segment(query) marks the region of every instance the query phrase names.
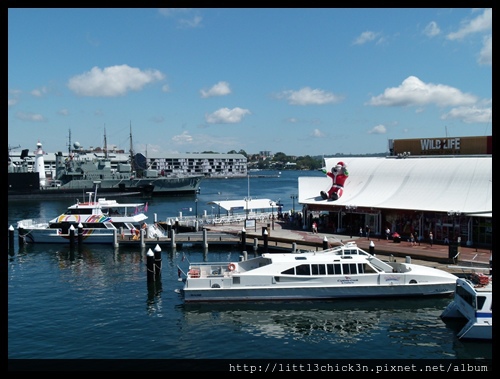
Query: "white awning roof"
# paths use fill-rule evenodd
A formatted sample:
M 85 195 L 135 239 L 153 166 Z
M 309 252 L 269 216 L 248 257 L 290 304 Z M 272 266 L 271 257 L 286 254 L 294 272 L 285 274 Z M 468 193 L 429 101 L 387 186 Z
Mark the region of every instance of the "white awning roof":
M 335 201 L 322 200 L 319 191 L 328 191 L 332 183 L 331 179 L 320 172 L 318 177 L 298 177 L 299 204 L 319 205 L 323 208 L 351 205 L 359 207 L 367 207 L 391 209 L 408 209 L 421 211 L 456 212 L 482 217 L 491 217 L 492 211 L 492 156 L 454 156 L 452 157 L 410 157 L 403 159 L 366 157 L 326 158 L 325 164 L 328 171 L 339 161 L 346 163 L 349 175 L 345 183 L 342 197 Z
M 251 199 L 247 201 L 243 199 L 241 200 L 233 200 L 217 201 L 213 201 L 206 203 L 209 205 L 216 205 L 228 211 L 244 211 L 248 209 L 250 211 L 258 209 L 267 209 L 271 210 L 272 207 L 276 208 L 276 202 L 269 199 Z

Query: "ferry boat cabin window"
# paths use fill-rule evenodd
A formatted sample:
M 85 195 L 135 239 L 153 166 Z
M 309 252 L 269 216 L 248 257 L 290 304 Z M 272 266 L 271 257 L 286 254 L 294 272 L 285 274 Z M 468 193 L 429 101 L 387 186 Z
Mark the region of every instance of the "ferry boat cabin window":
M 357 274 L 357 265 L 355 264 L 342 264 L 343 274 Z
M 327 267 L 328 275 L 341 275 L 342 273 L 340 264 L 327 264 Z
M 312 264 L 311 267 L 312 271 L 312 275 L 326 275 L 325 265 L 323 264 Z
M 470 305 L 474 308 L 475 308 L 475 300 L 474 296 L 465 290 L 462 286 L 458 286 L 456 289 L 456 293 Z
M 311 275 L 310 266 L 309 264 L 302 264 L 304 265 L 296 266 L 296 275 Z
M 66 215 L 81 214 L 92 214 L 92 209 L 86 208 L 84 209 L 70 209 L 65 212 Z
M 486 300 L 486 297 L 484 296 L 477 296 L 477 309 L 480 310 L 482 309 Z
M 376 273 L 376 271 L 369 265 L 365 263 L 359 263 L 357 264 L 358 274 L 369 273 Z

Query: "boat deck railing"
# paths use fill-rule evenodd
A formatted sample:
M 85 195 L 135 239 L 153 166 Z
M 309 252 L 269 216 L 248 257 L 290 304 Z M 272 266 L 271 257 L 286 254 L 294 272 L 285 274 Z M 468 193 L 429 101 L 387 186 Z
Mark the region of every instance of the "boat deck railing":
M 43 227 L 48 226 L 49 222 L 48 219 L 38 218 L 36 219 L 25 219 L 18 222 L 18 227 L 28 228 L 37 227 Z
M 212 263 L 205 262 L 201 263 L 192 263 L 188 272 L 188 276 L 192 278 L 197 278 L 218 277 L 225 276 L 230 273 L 228 268 L 231 263 L 227 262 L 222 262 Z
M 251 219 L 260 222 L 271 221 L 272 212 L 263 212 L 261 213 L 249 212 L 248 217 L 244 214 L 238 214 L 225 216 L 209 215 L 204 216 L 200 217 L 192 216 L 170 217 L 167 219 L 173 226 L 177 220 L 180 226 L 195 227 L 197 221 L 199 226 L 202 225 L 218 225 L 238 223 L 243 222 L 247 219 Z

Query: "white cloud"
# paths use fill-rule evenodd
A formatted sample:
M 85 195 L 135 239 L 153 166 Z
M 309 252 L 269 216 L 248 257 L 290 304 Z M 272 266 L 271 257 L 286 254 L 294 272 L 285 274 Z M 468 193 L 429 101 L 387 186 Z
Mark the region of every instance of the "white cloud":
M 436 22 L 432 21 L 426 26 L 423 32 L 426 36 L 431 37 L 433 37 L 439 34 L 440 33 L 440 29 L 437 24 Z
M 334 94 L 320 89 L 312 89 L 309 87 L 305 87 L 297 91 L 284 91 L 278 95 L 278 98 L 286 98 L 289 104 L 296 105 L 321 105 L 331 103 L 336 103 L 344 99 L 342 97 Z
M 62 109 L 57 112 L 60 115 L 65 116 L 69 115 L 69 110 L 67 109 Z
M 232 109 L 226 108 L 222 108 L 210 114 L 206 114 L 205 117 L 206 122 L 212 124 L 238 123 L 242 121 L 243 117 L 252 113 L 248 109 L 244 109 L 237 107 Z
M 190 15 L 194 10 L 190 8 L 159 8 L 158 10 L 161 15 L 168 18 L 172 18 L 176 17 L 180 15 Z M 181 18 L 177 20 L 178 28 L 192 28 L 201 27 L 202 17 L 198 15 L 195 15 L 190 18 Z
M 200 16 L 194 16 L 193 18 L 189 19 L 180 19 L 178 22 L 178 26 L 181 28 L 196 28 L 201 26 L 202 24 L 202 17 Z
M 172 137 L 172 141 L 176 144 L 185 144 L 190 143 L 193 141 L 193 137 L 186 131 L 185 130 L 182 134 Z
M 28 121 L 41 122 L 48 121 L 40 114 L 33 113 L 27 112 L 29 113 L 23 112 L 18 112 L 16 115 L 18 119 L 25 121 Z
M 375 126 L 370 130 L 369 129 L 368 134 L 386 134 L 387 130 L 385 126 L 380 124 Z
M 210 90 L 203 90 L 205 89 L 200 90 L 200 91 L 202 98 L 205 98 L 217 96 L 223 96 L 227 95 L 231 93 L 231 90 L 228 83 L 224 81 L 220 81 L 209 89 Z
M 450 118 L 459 119 L 465 123 L 492 123 L 492 108 L 482 108 L 474 106 L 468 107 L 463 106 L 461 107 L 454 108 L 447 113 L 442 116 L 441 115 L 441 119 L 452 119 Z
M 11 107 L 17 104 L 18 103 L 18 99 L 8 99 L 8 107 Z
M 36 97 L 40 97 L 47 93 L 48 91 L 46 87 L 40 87 L 42 88 L 32 90 L 30 94 Z
M 124 95 L 130 91 L 138 91 L 148 84 L 165 79 L 163 78 L 166 76 L 157 70 L 146 70 L 142 71 L 137 68 L 133 68 L 126 65 L 106 67 L 102 70 L 97 67 L 93 67 L 90 71 L 74 77 L 69 80 L 68 87 L 79 96 L 102 97 L 111 97 Z
M 317 138 L 321 138 L 325 137 L 325 135 L 321 130 L 316 128 L 316 129 L 313 130 L 312 135 L 313 137 Z
M 490 35 L 483 38 L 483 47 L 480 52 L 478 60 L 478 63 L 484 65 L 492 65 L 492 36 Z
M 381 34 L 370 31 L 366 31 L 362 33 L 361 34 L 361 35 L 357 37 L 353 43 L 355 45 L 361 45 L 374 40 Z
M 475 96 L 463 93 L 458 89 L 445 85 L 439 84 L 425 83 L 415 76 L 408 76 L 399 87 L 387 88 L 383 94 L 371 98 L 367 104 L 375 106 L 419 106 L 427 104 L 434 104 L 438 106 L 448 106 L 469 105 L 473 104 L 478 100 Z
M 169 86 L 165 84 L 166 85 L 163 85 L 161 89 L 163 93 L 164 92 L 170 92 L 170 90 Z
M 475 18 L 471 20 L 467 20 L 463 22 L 461 27 L 458 31 L 448 34 L 447 37 L 450 40 L 458 40 L 462 39 L 471 34 L 484 32 L 488 32 L 492 30 L 492 8 L 488 9 L 485 9 L 483 13 Z

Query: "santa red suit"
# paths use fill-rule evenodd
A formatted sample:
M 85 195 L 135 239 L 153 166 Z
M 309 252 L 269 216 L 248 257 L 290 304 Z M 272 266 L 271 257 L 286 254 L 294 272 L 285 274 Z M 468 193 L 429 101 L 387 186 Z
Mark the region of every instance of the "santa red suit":
M 322 191 L 320 193 L 321 197 L 325 200 L 327 199 L 332 200 L 337 200 L 342 196 L 343 192 L 343 187 L 346 180 L 349 175 L 346 166 L 343 162 L 338 162 L 336 166 L 332 167 L 331 172 L 326 173 L 332 180 L 332 185 L 328 192 Z

